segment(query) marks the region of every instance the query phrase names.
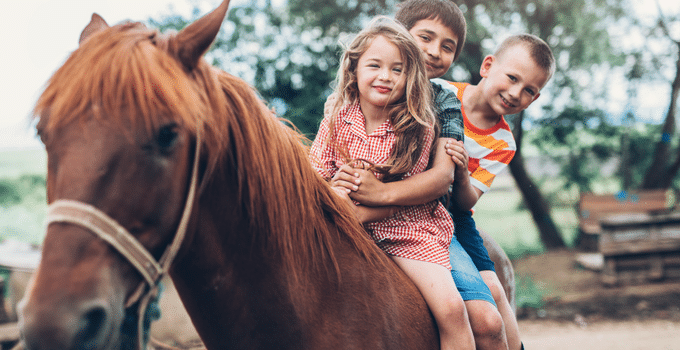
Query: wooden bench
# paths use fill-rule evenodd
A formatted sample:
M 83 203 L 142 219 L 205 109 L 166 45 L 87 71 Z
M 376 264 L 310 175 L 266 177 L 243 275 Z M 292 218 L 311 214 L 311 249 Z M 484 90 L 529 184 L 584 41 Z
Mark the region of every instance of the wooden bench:
M 676 212 L 657 215 L 642 214 L 617 216 L 610 216 L 600 222 L 602 230 L 599 237 L 599 250 L 604 259 L 604 264 L 601 277 L 603 283 L 610 285 L 622 283 L 630 283 L 654 281 L 666 278 L 680 278 L 680 212 Z
M 601 222 L 609 217 L 614 216 L 645 214 L 659 214 L 669 212 L 675 207 L 675 193 L 671 190 L 649 190 L 645 191 L 622 191 L 614 194 L 598 195 L 590 193 L 582 193 L 577 204 L 577 211 L 579 222 L 579 246 L 587 250 L 593 250 L 597 249 L 597 242 L 602 231 Z

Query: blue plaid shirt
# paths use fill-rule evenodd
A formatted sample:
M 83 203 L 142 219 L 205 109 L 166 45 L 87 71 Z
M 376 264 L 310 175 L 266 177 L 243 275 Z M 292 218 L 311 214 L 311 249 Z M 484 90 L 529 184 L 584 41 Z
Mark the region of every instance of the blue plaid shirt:
M 433 104 L 434 110 L 441 128 L 440 137 L 451 138 L 462 141 L 464 137 L 464 123 L 462 113 L 462 103 L 457 97 L 455 92 L 442 86 L 449 83 L 441 79 L 432 79 L 431 81 L 434 94 Z

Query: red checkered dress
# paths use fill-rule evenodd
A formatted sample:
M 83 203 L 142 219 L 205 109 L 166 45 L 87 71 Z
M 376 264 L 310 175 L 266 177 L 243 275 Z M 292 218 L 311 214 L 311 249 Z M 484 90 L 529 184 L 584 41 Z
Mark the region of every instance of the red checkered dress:
M 429 203 L 422 205 L 404 207 L 391 217 L 365 225 L 378 246 L 391 255 L 439 264 L 451 270 L 448 250 L 454 231 L 453 221 L 442 204 L 435 200 Z M 353 159 L 365 159 L 378 164 L 386 164 L 395 141 L 395 136 L 389 119 L 369 135 L 366 134 L 364 117 L 358 104 L 342 107 L 335 125 L 336 144 L 328 144 L 329 125 L 330 117 L 324 117 L 312 147 L 310 156 L 314 167 L 324 178 L 331 179 L 345 162 L 337 145 L 345 145 L 346 153 Z M 434 132 L 428 134 L 428 139 L 418 163 L 405 177 L 424 171 L 428 163 L 431 142 Z

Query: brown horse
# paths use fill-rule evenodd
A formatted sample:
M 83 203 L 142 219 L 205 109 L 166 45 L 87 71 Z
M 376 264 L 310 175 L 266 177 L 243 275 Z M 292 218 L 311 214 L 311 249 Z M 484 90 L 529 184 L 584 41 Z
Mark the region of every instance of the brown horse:
M 244 82 L 208 65 L 202 57 L 217 34 L 228 8 L 227 0 L 218 8 L 174 35 L 162 35 L 135 22 L 110 27 L 96 14 L 81 35 L 79 46 L 50 80 L 37 105 L 38 130 L 48 153 L 47 197 L 50 204 L 42 257 L 21 306 L 20 326 L 25 347 L 31 350 L 82 349 L 120 349 L 124 309 L 138 305 L 141 310 L 167 269 L 196 328 L 208 349 L 438 349 L 438 334 L 432 316 L 415 286 L 367 236 L 349 207 L 335 195 L 311 167 L 299 135 L 275 117 Z

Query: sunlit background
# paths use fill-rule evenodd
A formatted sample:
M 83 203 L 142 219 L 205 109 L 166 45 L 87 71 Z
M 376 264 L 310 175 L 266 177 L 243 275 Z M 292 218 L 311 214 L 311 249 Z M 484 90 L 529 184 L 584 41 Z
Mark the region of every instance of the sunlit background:
M 556 237 L 564 242 L 555 246 L 542 238 L 528 204 L 537 198 L 524 196 L 510 171 L 501 174 L 477 205 L 475 216 L 478 225 L 496 239 L 512 259 L 539 253 L 558 247 L 574 248 L 578 243 L 579 232 L 576 205 L 581 193 L 616 194 L 626 190 L 649 189 L 662 182 L 661 187 L 677 194 L 680 182 L 672 167 L 680 152 L 680 136 L 674 124 L 664 129 L 664 122 L 677 120 L 677 107 L 670 111 L 673 79 L 679 79 L 680 25 L 680 0 L 612 0 L 516 0 L 496 1 L 457 1 L 468 21 L 468 39 L 462 55 L 445 77 L 450 80 L 475 82 L 479 62 L 507 35 L 526 30 L 542 37 L 554 48 L 559 70 L 535 103 L 521 116 L 507 116 L 515 131 L 522 130 L 521 166 L 531 177 L 527 188 L 536 188 L 548 207 L 546 216 L 557 226 Z M 31 123 L 31 109 L 50 76 L 77 47 L 78 36 L 95 11 L 111 25 L 129 19 L 167 30 L 175 29 L 216 7 L 217 0 L 26 0 L 0 2 L 0 48 L 0 244 L 41 245 L 45 207 L 45 153 Z M 206 56 L 214 64 L 254 85 L 266 101 L 280 114 L 312 138 L 321 117 L 321 109 L 337 64 L 338 44 L 375 14 L 393 15 L 397 1 L 234 0 L 215 49 Z M 666 153 L 659 156 L 658 145 L 667 145 Z M 653 180 L 654 171 L 664 172 L 660 179 Z M 662 158 L 658 166 L 652 160 Z

